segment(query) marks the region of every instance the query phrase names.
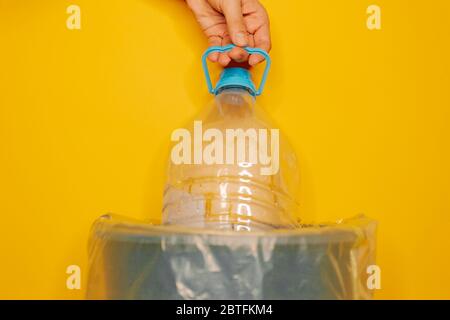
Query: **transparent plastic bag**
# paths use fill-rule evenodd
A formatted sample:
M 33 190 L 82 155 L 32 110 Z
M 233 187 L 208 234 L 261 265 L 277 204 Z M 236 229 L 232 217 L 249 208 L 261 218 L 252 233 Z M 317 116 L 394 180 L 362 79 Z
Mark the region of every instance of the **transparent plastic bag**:
M 87 292 L 87 299 L 371 299 L 372 291 L 367 288 L 367 267 L 375 263 L 375 244 L 376 222 L 361 216 L 335 223 L 303 226 L 299 229 L 244 233 L 172 226 L 151 225 L 114 216 L 103 216 L 92 227 L 89 248 L 89 272 Z

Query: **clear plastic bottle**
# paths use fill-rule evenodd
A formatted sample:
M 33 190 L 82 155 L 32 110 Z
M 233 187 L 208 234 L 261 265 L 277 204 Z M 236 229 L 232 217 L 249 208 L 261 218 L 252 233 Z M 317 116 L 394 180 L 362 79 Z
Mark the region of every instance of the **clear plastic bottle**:
M 229 68 L 224 70 L 215 89 L 210 90 L 216 95 L 211 104 L 185 129 L 178 136 L 184 135 L 185 139 L 175 140 L 171 150 L 168 172 L 168 178 L 164 193 L 163 216 L 163 223 L 167 224 L 227 230 L 246 231 L 260 231 L 278 228 L 292 228 L 297 226 L 296 220 L 297 208 L 296 192 L 299 184 L 299 175 L 295 153 L 290 146 L 260 107 L 255 104 L 255 96 L 261 92 L 262 87 L 257 91 L 251 81 L 248 70 L 241 68 Z M 177 154 L 185 161 L 173 160 Z M 182 144 L 186 148 L 180 152 Z M 270 64 L 269 59 L 266 72 Z

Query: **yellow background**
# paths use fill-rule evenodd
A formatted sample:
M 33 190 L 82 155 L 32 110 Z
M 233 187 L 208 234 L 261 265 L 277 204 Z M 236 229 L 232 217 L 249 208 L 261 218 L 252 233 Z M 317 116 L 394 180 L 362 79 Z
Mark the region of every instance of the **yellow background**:
M 166 150 L 171 131 L 190 120 L 209 99 L 201 70 L 200 57 L 207 44 L 190 12 L 182 1 L 172 0 L 73 1 L 39 0 L 0 0 L 0 298 L 83 298 L 86 280 L 88 231 L 95 218 L 108 211 L 139 219 L 158 218 L 160 213 Z M 298 152 L 302 169 L 302 213 L 318 221 L 331 220 L 363 213 L 379 221 L 378 262 L 382 271 L 382 289 L 376 292 L 376 298 L 450 298 L 450 154 L 449 149 L 450 127 L 450 36 L 450 1 L 374 0 L 264 0 L 271 19 L 273 42 L 273 66 L 264 95 L 258 99 L 290 139 Z M 369 31 L 366 27 L 366 7 L 375 3 L 382 8 L 382 31 Z M 66 267 L 72 264 L 81 265 L 83 285 L 81 290 L 66 290 Z M 66 8 L 73 2 L 81 7 L 82 30 L 68 30 Z

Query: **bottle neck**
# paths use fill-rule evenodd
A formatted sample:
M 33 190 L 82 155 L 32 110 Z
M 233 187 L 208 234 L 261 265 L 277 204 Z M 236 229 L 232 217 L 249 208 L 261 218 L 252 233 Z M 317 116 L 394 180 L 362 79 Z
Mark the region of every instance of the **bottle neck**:
M 252 114 L 254 110 L 255 102 L 255 97 L 249 93 L 248 89 L 236 87 L 231 88 L 224 88 L 221 92 L 216 95 L 216 104 L 219 110 L 222 115 L 236 114 L 238 113 L 243 115 L 247 114 Z
M 253 106 L 255 103 L 255 98 L 246 88 L 242 87 L 229 87 L 227 88 L 223 88 L 220 92 L 216 94 L 216 100 L 223 104 L 226 104 L 238 106 Z

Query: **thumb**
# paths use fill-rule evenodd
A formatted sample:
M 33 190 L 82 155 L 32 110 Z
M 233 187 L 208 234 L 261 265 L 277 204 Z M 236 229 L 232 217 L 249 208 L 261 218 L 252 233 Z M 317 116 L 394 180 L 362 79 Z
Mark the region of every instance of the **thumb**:
M 226 20 L 228 26 L 228 30 L 232 41 L 235 45 L 240 46 L 248 46 L 248 41 L 247 30 L 244 22 L 241 5 L 241 0 L 227 0 L 222 2 L 222 10 Z

